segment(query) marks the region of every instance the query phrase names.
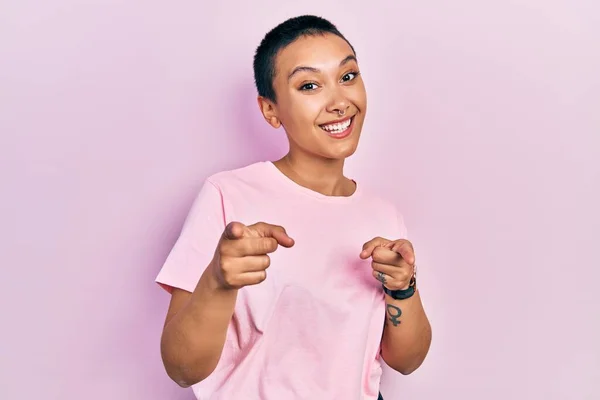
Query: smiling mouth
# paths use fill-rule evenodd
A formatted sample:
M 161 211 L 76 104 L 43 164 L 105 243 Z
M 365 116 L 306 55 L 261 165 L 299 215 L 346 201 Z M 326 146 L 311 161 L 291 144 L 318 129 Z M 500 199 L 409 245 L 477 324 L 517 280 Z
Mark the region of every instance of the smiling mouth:
M 335 136 L 343 135 L 351 126 L 354 118 L 354 115 L 344 120 L 333 123 L 320 125 L 318 126 L 330 135 Z

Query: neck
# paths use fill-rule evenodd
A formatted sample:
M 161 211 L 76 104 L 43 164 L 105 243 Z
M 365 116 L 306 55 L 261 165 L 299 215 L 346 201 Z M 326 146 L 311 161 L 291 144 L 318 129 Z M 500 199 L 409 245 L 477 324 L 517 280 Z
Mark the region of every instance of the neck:
M 351 196 L 355 190 L 355 184 L 343 175 L 344 160 L 336 160 L 313 157 L 297 154 L 292 154 L 291 152 L 279 160 L 274 162 L 275 166 L 290 179 L 300 185 L 308 188 L 312 190 L 328 196 Z

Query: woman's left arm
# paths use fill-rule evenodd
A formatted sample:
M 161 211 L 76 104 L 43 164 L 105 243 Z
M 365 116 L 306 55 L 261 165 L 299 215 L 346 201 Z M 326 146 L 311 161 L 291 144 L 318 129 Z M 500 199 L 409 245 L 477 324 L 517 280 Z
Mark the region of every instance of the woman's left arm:
M 405 375 L 412 373 L 422 364 L 429 350 L 432 334 L 431 326 L 425 313 L 418 290 L 410 297 L 397 300 L 386 294 L 386 317 L 384 331 L 381 343 L 381 354 L 385 362 L 392 368 Z M 379 281 L 386 288 L 391 291 L 401 290 L 405 291 L 411 288 L 415 274 L 415 258 L 413 246 L 408 240 L 401 239 L 393 241 L 378 237 L 364 244 L 360 257 L 363 259 L 372 258 L 373 277 Z
M 418 289 L 412 297 L 402 300 L 396 300 L 386 294 L 386 320 L 381 345 L 381 354 L 385 362 L 393 369 L 405 375 L 412 373 L 422 364 L 429 350 L 432 334 L 431 326 L 425 313 Z

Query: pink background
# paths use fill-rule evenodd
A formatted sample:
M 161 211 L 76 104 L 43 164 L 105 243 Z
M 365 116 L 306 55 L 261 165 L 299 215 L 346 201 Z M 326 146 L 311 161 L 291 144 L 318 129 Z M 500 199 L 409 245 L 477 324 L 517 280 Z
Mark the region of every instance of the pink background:
M 2 314 L 3 326 L 0 343 L 0 399 L 173 400 L 193 399 L 191 391 L 179 389 L 164 373 L 159 354 L 159 337 L 169 296 L 152 283 L 204 178 L 214 172 L 281 155 L 286 148 L 282 132 L 270 130 L 258 115 L 251 73 L 251 55 L 264 33 L 287 17 L 313 12 L 332 19 L 356 46 L 369 93 L 370 109 L 358 154 L 348 164 L 348 173 L 357 179 L 371 179 L 401 204 L 419 260 L 422 294 L 434 328 L 434 340 L 427 362 L 410 377 L 386 373 L 382 391 L 387 399 L 488 399 L 600 399 L 600 281 L 598 246 L 600 220 L 600 8 L 597 1 L 336 1 L 196 1 L 68 0 L 46 1 L 21 0 L 3 3 L 0 10 L 0 94 Z

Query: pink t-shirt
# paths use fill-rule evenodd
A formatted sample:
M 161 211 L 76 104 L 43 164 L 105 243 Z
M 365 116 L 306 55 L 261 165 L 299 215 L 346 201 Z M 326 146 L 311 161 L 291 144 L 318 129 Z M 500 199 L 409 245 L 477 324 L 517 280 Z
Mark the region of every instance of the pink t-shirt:
M 237 170 L 218 173 L 207 180 L 195 201 L 179 238 L 157 278 L 157 282 L 164 286 L 193 291 L 204 269 L 211 261 L 217 244 L 226 224 L 234 220 L 248 225 L 259 222 L 282 225 L 296 242 L 291 249 L 280 248 L 272 254 L 266 280 L 260 284 L 241 288 L 221 358 L 215 371 L 205 380 L 192 387 L 198 399 L 223 400 L 297 400 L 373 400 L 377 399 L 381 374 L 380 345 L 384 324 L 385 306 L 381 284 L 373 278 L 370 260 L 360 260 L 359 255 L 365 242 L 379 236 L 391 239 L 405 238 L 406 232 L 402 217 L 392 204 L 366 192 L 360 185 L 351 197 L 326 196 L 297 184 L 285 176 L 270 162 L 260 162 Z

